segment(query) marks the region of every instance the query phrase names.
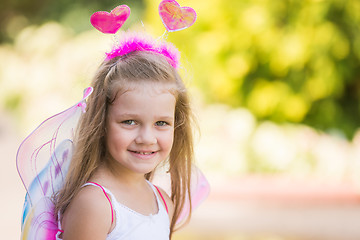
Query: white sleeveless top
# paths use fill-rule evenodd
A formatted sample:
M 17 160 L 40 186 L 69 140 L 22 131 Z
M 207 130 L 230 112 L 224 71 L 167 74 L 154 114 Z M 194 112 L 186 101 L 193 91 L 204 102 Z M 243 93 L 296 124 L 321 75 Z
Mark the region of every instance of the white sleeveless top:
M 164 240 L 169 240 L 170 228 L 170 224 L 169 217 L 165 208 L 158 196 L 157 191 L 153 185 L 149 182 L 148 182 L 152 189 L 156 197 L 158 208 L 158 213 L 149 215 L 144 215 L 133 210 L 118 202 L 112 193 L 106 188 L 102 187 L 107 194 L 110 198 L 115 214 L 114 221 L 115 219 L 115 226 L 113 230 L 108 234 L 106 240 L 141 240 L 145 239 Z M 101 187 L 93 183 L 86 183 L 82 187 L 90 185 L 95 186 L 100 188 Z

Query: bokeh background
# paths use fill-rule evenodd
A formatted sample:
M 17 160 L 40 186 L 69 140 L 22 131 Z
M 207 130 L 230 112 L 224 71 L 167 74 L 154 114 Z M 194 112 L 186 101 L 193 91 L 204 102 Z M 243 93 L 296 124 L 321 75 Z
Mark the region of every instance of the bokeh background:
M 208 199 L 195 211 L 191 223 L 174 235 L 174 239 L 307 240 L 360 240 L 360 0 L 208 0 L 204 1 L 180 0 L 180 5 L 193 7 L 198 12 L 198 20 L 190 29 L 169 34 L 168 39 L 182 51 L 182 74 L 192 94 L 194 110 L 201 130 L 196 139 L 196 161 L 209 180 L 212 188 Z M 80 99 L 84 88 L 88 86 L 95 70 L 114 41 L 113 37 L 99 33 L 90 26 L 89 17 L 94 11 L 109 10 L 120 4 L 128 4 L 133 12 L 123 28 L 150 32 L 155 36 L 160 36 L 165 32 L 156 9 L 161 0 L 103 1 L 87 0 L 70 1 L 66 0 L 1 0 L 0 5 L 0 140 L 1 168 L 0 231 L 3 239 L 18 239 L 20 235 L 20 220 L 25 191 L 17 174 L 15 163 L 16 150 L 22 140 L 44 119 L 65 109 Z

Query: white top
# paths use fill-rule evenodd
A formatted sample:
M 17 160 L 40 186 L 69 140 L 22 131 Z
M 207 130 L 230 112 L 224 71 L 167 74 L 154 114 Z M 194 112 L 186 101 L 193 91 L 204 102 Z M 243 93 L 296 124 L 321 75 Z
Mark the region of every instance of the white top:
M 103 188 L 110 198 L 115 214 L 114 221 L 115 219 L 115 226 L 113 230 L 108 234 L 106 240 L 142 240 L 146 239 L 163 240 L 169 240 L 170 228 L 170 224 L 169 217 L 165 208 L 158 196 L 157 191 L 153 185 L 149 182 L 148 182 L 152 189 L 156 197 L 158 208 L 158 213 L 149 215 L 144 215 L 133 210 L 118 202 L 112 193 L 107 189 L 103 187 Z M 87 183 L 82 186 L 92 185 L 101 188 L 95 184 L 91 183 Z

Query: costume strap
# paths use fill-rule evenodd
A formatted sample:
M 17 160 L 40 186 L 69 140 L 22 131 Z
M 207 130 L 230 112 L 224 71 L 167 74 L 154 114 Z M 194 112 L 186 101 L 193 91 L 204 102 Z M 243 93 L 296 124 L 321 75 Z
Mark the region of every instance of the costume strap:
M 93 185 L 94 185 L 101 188 L 104 194 L 108 200 L 110 204 L 111 210 L 112 219 L 111 224 L 113 224 L 114 218 L 114 211 L 112 203 L 104 187 L 97 183 L 93 182 L 88 182 L 82 186 Z
M 161 192 L 157 186 L 153 185 L 155 187 L 163 201 L 167 212 L 169 214 L 168 208 L 165 200 Z

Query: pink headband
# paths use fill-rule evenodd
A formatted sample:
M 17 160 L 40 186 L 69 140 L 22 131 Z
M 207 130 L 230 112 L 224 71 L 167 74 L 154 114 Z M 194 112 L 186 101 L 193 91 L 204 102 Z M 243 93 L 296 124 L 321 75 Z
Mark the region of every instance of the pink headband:
M 159 40 L 157 41 L 151 37 L 146 35 L 142 33 L 141 34 L 133 32 L 125 32 L 121 37 L 121 39 L 117 46 L 114 47 L 111 52 L 106 53 L 106 60 L 109 60 L 119 56 L 125 56 L 133 52 L 140 51 L 146 51 L 165 56 L 168 62 L 176 69 L 178 68 L 179 64 L 180 54 L 174 45 L 168 42 L 163 41 Z
M 125 33 L 118 45 L 114 47 L 112 51 L 107 53 L 107 60 L 120 56 L 126 56 L 132 52 L 141 51 L 146 51 L 165 56 L 168 61 L 174 68 L 178 68 L 180 55 L 178 50 L 171 44 L 164 41 L 158 41 L 146 36 L 141 36 L 141 34 L 130 33 Z M 159 5 L 158 9 L 160 17 L 168 33 L 185 29 L 193 25 L 196 20 L 196 14 L 195 10 L 189 7 L 182 7 L 174 0 L 162 0 Z M 90 19 L 91 24 L 101 32 L 109 34 L 115 34 L 122 26 L 129 16 L 130 14 L 130 8 L 126 5 L 121 5 L 116 7 L 110 12 L 101 11 L 93 13 Z

